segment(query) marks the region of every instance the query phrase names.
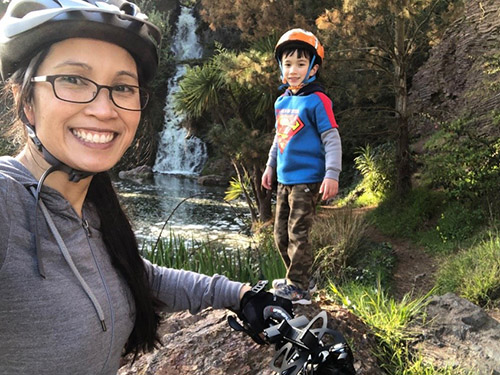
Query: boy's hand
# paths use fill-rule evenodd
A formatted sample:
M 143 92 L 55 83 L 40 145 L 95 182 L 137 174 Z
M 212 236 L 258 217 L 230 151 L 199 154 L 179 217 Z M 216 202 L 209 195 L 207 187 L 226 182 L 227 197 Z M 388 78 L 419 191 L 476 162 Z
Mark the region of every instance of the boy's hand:
M 266 166 L 266 168 L 262 176 L 262 179 L 261 184 L 265 189 L 270 190 L 272 189 L 272 181 L 274 173 L 274 169 L 272 167 L 268 166 Z
M 322 194 L 322 200 L 326 201 L 327 200 L 334 197 L 338 192 L 338 181 L 333 179 L 327 178 L 325 178 L 322 183 L 320 187 L 319 193 Z

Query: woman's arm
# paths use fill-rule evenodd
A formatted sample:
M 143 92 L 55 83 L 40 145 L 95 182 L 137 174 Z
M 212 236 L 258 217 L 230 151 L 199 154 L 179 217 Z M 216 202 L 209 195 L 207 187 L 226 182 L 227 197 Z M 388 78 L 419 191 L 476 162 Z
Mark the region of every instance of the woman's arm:
M 165 304 L 165 310 L 171 312 L 187 310 L 194 314 L 207 307 L 220 308 L 226 308 L 235 310 L 239 310 L 241 298 L 247 287 L 242 283 L 232 281 L 225 277 L 220 275 L 208 276 L 189 271 L 172 269 L 151 264 L 148 260 L 144 260 L 145 265 L 149 280 L 154 296 Z

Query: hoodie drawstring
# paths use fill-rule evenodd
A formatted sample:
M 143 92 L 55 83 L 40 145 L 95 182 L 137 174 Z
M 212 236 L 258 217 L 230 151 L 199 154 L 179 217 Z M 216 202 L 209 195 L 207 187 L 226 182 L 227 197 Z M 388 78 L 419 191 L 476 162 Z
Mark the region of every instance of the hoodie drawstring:
M 94 294 L 79 272 L 71 257 L 71 256 L 61 236 L 50 215 L 48 210 L 43 202 L 39 197 L 41 186 L 43 182 L 41 177 L 39 184 L 39 188 L 35 190 L 34 187 L 30 188 L 36 199 L 36 212 L 39 206 L 52 234 L 53 235 L 64 258 L 75 276 L 91 301 L 95 309 L 101 324 L 102 330 L 105 331 L 107 330 L 104 313 L 102 308 Z M 35 225 L 35 232 L 36 252 L 39 271 L 42 277 L 45 278 L 45 274 L 43 264 L 40 247 L 37 225 Z M 43 178 L 50 173 L 50 167 L 44 174 Z

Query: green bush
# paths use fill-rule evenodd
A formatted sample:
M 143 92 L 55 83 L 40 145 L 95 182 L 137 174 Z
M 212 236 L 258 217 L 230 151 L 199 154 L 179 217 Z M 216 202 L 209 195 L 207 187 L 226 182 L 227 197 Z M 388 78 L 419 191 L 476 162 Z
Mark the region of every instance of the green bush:
M 344 273 L 344 280 L 353 280 L 362 285 L 371 286 L 376 284 L 378 279 L 383 287 L 389 289 L 393 279 L 393 271 L 396 260 L 391 243 L 380 243 L 366 242 L 361 247 L 353 261 L 352 266 L 347 266 Z
M 359 171 L 361 178 L 355 187 L 351 190 L 347 196 L 338 202 L 339 206 L 344 206 L 348 205 L 358 207 L 371 206 L 379 203 L 382 198 L 392 189 L 395 174 L 394 151 L 394 145 L 387 143 L 373 148 L 369 145 L 360 148 L 356 153 L 354 160 L 355 167 Z
M 471 238 L 476 231 L 484 221 L 483 213 L 481 209 L 473 208 L 465 206 L 459 202 L 453 202 L 447 206 L 441 215 L 437 223 L 436 229 L 443 243 L 451 242 L 459 243 Z
M 500 139 L 497 131 L 481 131 L 473 117 L 466 117 L 447 123 L 441 124 L 441 128 L 426 144 L 427 155 L 423 158 L 424 168 L 424 178 L 432 183 L 434 188 L 444 188 L 450 198 L 461 200 L 468 200 L 480 204 L 484 202 L 496 202 L 499 196 L 500 174 Z M 497 115 L 492 114 L 491 121 L 495 121 Z

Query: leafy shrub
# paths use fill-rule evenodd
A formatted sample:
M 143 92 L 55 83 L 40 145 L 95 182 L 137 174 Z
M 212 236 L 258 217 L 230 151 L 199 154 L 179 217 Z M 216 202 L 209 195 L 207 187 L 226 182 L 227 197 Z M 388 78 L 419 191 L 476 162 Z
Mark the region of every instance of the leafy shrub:
M 357 155 L 354 160 L 355 166 L 361 175 L 361 180 L 354 189 L 353 188 L 346 198 L 342 200 L 341 205 L 367 206 L 377 204 L 387 192 L 391 190 L 395 174 L 394 153 L 394 145 L 387 143 L 373 148 L 369 145 L 360 148 L 356 153 Z
M 396 260 L 391 243 L 379 243 L 365 242 L 362 246 L 353 260 L 353 264 L 346 267 L 344 274 L 344 280 L 353 280 L 362 285 L 371 286 L 375 285 L 378 279 L 383 288 L 390 288 L 393 277 L 393 271 Z
M 424 175 L 429 179 L 435 188 L 444 188 L 450 197 L 460 200 L 466 200 L 478 202 L 495 202 L 498 197 L 498 187 L 500 183 L 500 138 L 493 132 L 481 131 L 475 124 L 474 118 L 463 118 L 451 122 L 442 124 L 442 129 L 434 134 L 432 138 L 427 142 L 426 147 L 429 155 L 423 159 L 425 167 Z
M 357 152 L 358 156 L 354 160 L 356 168 L 360 171 L 363 177 L 363 185 L 371 192 L 383 193 L 388 191 L 392 186 L 392 178 L 395 174 L 394 153 L 394 145 L 389 143 L 380 145 L 373 149 L 368 145 Z
M 484 220 L 482 210 L 470 208 L 465 206 L 459 202 L 453 202 L 447 206 L 438 221 L 436 228 L 443 243 L 450 241 L 456 242 L 458 243 L 471 238 L 474 233 Z

